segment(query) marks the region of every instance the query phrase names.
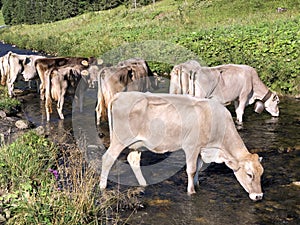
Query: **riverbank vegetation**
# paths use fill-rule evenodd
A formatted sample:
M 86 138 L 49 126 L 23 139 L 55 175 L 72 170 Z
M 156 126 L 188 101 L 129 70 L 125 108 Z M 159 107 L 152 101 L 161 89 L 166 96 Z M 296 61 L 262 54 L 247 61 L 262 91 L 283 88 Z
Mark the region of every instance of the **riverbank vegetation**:
M 65 145 L 57 146 L 47 139 L 37 134 L 33 130 L 19 137 L 14 143 L 0 148 L 0 224 L 49 224 L 53 225 L 68 224 L 114 224 L 125 223 L 126 218 L 120 216 L 120 210 L 129 209 L 133 210 L 139 204 L 135 192 L 130 189 L 127 191 L 122 192 L 118 190 L 106 191 L 103 195 L 98 191 L 99 176 L 90 168 L 86 164 L 83 159 L 81 151 L 73 147 L 69 147 Z
M 91 12 L 69 19 L 41 25 L 25 25 L 13 26 L 0 31 L 0 39 L 6 42 L 15 44 L 19 47 L 46 52 L 53 55 L 68 56 L 93 56 L 100 57 L 111 49 L 134 42 L 142 42 L 148 40 L 162 40 L 185 47 L 199 56 L 200 60 L 209 66 L 213 66 L 226 63 L 249 64 L 257 69 L 263 82 L 276 91 L 281 94 L 299 95 L 300 91 L 299 79 L 300 66 L 298 61 L 300 53 L 299 10 L 299 2 L 290 0 L 282 1 L 277 0 L 271 1 L 261 1 L 257 0 L 245 1 L 236 0 L 230 2 L 223 0 L 216 1 L 200 0 L 164 0 L 141 8 L 133 9 L 122 6 L 107 11 Z M 166 67 L 153 62 L 151 69 L 158 72 L 169 72 L 173 65 Z M 282 12 L 277 8 L 286 8 Z M 159 52 L 163 55 L 164 51 Z
M 8 115 L 13 110 L 20 107 L 21 104 L 18 100 L 14 98 L 10 98 L 8 95 L 7 88 L 3 86 L 0 86 L 0 110 L 2 110 L 6 112 Z

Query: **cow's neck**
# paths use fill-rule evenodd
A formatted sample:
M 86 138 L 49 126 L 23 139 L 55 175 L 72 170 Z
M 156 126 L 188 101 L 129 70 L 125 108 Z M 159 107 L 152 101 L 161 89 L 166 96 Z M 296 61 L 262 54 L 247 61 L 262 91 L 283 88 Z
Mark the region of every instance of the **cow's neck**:
M 265 102 L 271 95 L 272 94 L 271 92 L 263 82 L 258 78 L 256 81 L 256 78 L 253 82 L 253 99 L 257 99 L 262 100 Z

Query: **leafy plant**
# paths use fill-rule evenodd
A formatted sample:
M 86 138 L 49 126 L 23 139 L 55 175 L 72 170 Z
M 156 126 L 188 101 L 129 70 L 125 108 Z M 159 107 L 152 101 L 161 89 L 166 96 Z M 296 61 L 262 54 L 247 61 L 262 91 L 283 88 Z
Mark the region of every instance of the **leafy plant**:
M 20 101 L 14 98 L 10 98 L 8 95 L 6 87 L 0 87 L 0 110 L 4 110 L 8 112 L 11 112 L 12 110 L 17 108 L 20 107 L 21 104 Z

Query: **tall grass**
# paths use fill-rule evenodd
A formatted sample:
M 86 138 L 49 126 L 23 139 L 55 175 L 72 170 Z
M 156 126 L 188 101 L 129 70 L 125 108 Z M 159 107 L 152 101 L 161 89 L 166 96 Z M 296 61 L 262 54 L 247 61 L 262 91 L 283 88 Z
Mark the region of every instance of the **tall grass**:
M 121 222 L 125 219 L 120 216 L 119 209 L 130 208 L 134 209 L 137 203 L 136 195 L 132 192 L 108 191 L 102 195 L 97 188 L 99 180 L 98 175 L 86 165 L 81 152 L 75 148 L 60 146 L 60 150 L 48 140 L 37 135 L 32 131 L 20 137 L 13 143 L 0 149 L 0 221 L 9 224 L 31 224 L 29 225 L 40 224 L 58 225 L 63 224 L 114 224 Z M 57 158 L 59 151 L 61 156 L 59 160 Z M 58 164 L 59 161 L 64 163 Z
M 0 12 L 0 26 L 2 25 L 6 25 L 5 24 L 3 16 L 1 9 Z

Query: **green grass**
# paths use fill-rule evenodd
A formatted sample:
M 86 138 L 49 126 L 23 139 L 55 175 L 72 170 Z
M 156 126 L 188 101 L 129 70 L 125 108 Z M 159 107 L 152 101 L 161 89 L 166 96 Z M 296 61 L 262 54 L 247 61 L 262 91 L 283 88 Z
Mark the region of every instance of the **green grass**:
M 9 113 L 11 111 L 19 107 L 21 103 L 20 102 L 20 101 L 14 98 L 10 98 L 8 95 L 7 88 L 3 86 L 0 86 L 0 110 L 4 110 L 4 111 Z
M 262 79 L 271 88 L 279 93 L 296 95 L 300 94 L 299 80 L 297 76 L 300 72 L 298 60 L 300 53 L 299 13 L 300 5 L 299 1 L 289 0 L 270 0 L 266 1 L 254 0 L 235 0 L 231 1 L 221 0 L 210 1 L 206 0 L 163 0 L 151 5 L 136 9 L 129 9 L 122 6 L 111 10 L 87 13 L 77 17 L 49 24 L 33 25 L 24 25 L 14 26 L 0 31 L 0 38 L 6 42 L 15 44 L 20 47 L 46 52 L 53 55 L 68 56 L 93 56 L 100 57 L 111 50 L 130 43 L 151 40 L 163 40 L 175 45 L 181 45 L 199 56 L 204 62 L 210 66 L 227 63 L 243 63 L 256 67 Z M 169 72 L 172 66 L 152 63 L 150 68 L 158 72 Z M 160 49 L 156 53 L 158 57 L 170 57 L 164 50 Z M 287 11 L 283 13 L 277 13 L 277 7 L 287 7 Z M 285 48 L 290 49 L 282 54 Z M 153 52 L 155 49 L 144 49 Z

